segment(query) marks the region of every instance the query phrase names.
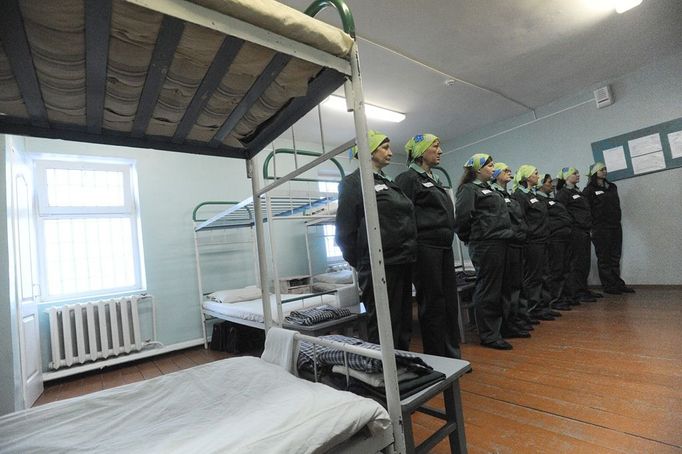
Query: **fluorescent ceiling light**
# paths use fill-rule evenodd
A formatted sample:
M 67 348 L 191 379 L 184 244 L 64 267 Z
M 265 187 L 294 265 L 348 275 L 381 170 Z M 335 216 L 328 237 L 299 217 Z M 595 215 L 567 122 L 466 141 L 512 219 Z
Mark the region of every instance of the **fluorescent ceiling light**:
M 617 13 L 623 13 L 641 4 L 643 0 L 617 0 L 615 3 L 615 9 Z
M 367 118 L 382 121 L 397 123 L 402 122 L 405 118 L 404 114 L 365 103 L 365 111 Z M 331 95 L 321 104 L 334 110 L 342 112 L 347 112 L 346 102 L 345 98 L 335 95 Z

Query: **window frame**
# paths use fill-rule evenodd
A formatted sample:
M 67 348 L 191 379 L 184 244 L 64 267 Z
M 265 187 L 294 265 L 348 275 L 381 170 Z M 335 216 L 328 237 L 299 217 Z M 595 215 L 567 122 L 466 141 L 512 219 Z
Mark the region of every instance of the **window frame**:
M 33 161 L 35 207 L 34 214 L 36 229 L 38 255 L 40 292 L 40 303 L 51 303 L 76 300 L 93 299 L 146 291 L 146 281 L 137 184 L 137 175 L 134 160 L 119 158 L 107 158 L 86 156 L 34 154 L 31 157 Z M 48 276 L 48 267 L 46 253 L 46 241 L 45 222 L 63 219 L 94 219 L 97 218 L 124 218 L 130 220 L 133 273 L 134 282 L 131 286 L 104 288 L 83 292 L 54 295 L 49 295 Z M 84 171 L 90 170 L 99 171 L 115 171 L 123 173 L 123 204 L 119 206 L 88 206 L 50 207 L 48 203 L 47 182 L 47 168 L 68 169 Z

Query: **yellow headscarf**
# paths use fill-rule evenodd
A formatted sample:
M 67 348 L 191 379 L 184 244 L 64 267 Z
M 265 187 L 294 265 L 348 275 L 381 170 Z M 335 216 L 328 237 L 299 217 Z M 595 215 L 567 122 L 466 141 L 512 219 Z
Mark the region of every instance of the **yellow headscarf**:
M 504 171 L 511 168 L 506 164 L 501 162 L 496 162 L 494 165 L 494 169 L 492 176 L 493 179 L 495 179 Z
M 597 173 L 597 172 L 606 168 L 605 164 L 601 162 L 595 162 L 589 169 L 589 176 L 592 176 Z
M 559 172 L 556 177 L 559 179 L 565 180 L 570 176 L 578 172 L 576 168 L 572 167 L 563 167 Z
M 368 130 L 368 142 L 370 153 L 374 153 L 378 147 L 389 138 L 384 134 L 373 130 Z M 353 154 L 357 159 L 358 153 L 358 149 L 355 145 L 352 150 L 353 150 Z
M 472 156 L 463 166 L 465 168 L 473 168 L 474 171 L 479 171 L 482 166 L 490 159 L 491 159 L 490 155 L 482 153 L 477 153 Z
M 432 134 L 419 134 L 409 139 L 405 146 L 405 150 L 408 156 L 408 162 L 411 162 L 418 158 L 422 156 L 425 152 L 435 141 L 440 139 L 438 137 Z
M 522 182 L 527 180 L 527 178 L 531 176 L 537 169 L 535 166 L 528 164 L 524 164 L 519 167 L 514 178 L 513 183 L 513 191 L 516 191 Z

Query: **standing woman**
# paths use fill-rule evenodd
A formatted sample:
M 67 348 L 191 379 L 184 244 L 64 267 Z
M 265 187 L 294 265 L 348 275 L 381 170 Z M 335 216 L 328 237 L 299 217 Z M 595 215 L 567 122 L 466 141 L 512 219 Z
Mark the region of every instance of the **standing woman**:
M 524 274 L 523 281 L 521 303 L 525 310 L 534 318 L 542 320 L 552 320 L 555 318 L 549 313 L 548 303 L 543 298 L 542 291 L 543 279 L 545 267 L 547 243 L 549 239 L 549 227 L 547 207 L 537 196 L 535 188 L 539 180 L 539 175 L 537 167 L 526 164 L 519 167 L 514 179 L 513 190 L 513 196 L 519 203 L 523 212 L 528 228 L 524 250 L 523 269 Z
M 492 188 L 503 196 L 509 215 L 514 235 L 508 244 L 506 258 L 506 265 L 503 284 L 503 306 L 505 315 L 501 333 L 504 337 L 511 338 L 530 337 L 529 331 L 533 329 L 529 322 L 528 314 L 522 311 L 519 305 L 523 278 L 523 250 L 528 228 L 522 210 L 518 201 L 511 197 L 507 190 L 507 185 L 512 179 L 512 170 L 506 163 L 496 162 L 494 167 Z
M 409 350 L 412 318 L 411 279 L 411 269 L 416 257 L 416 229 L 413 204 L 390 178 L 381 170 L 389 164 L 392 156 L 389 139 L 386 135 L 373 131 L 369 131 L 368 140 L 374 172 L 374 180 L 386 279 L 386 284 L 389 303 L 394 344 L 396 349 Z M 339 185 L 339 199 L 336 220 L 336 240 L 346 261 L 357 270 L 359 285 L 362 291 L 362 300 L 368 313 L 368 341 L 379 344 L 379 339 L 366 227 L 360 173 L 358 169 L 343 179 Z M 357 149 L 353 150 L 357 159 Z
M 408 157 L 409 169 L 396 177 L 396 182 L 405 194 L 414 203 L 417 231 L 418 252 L 412 276 L 416 292 L 424 353 L 460 359 L 456 277 L 452 244 L 454 237 L 454 207 L 450 196 L 431 169 L 440 163 L 441 150 L 439 138 L 431 134 L 419 134 L 409 140 L 405 147 Z
M 590 180 L 583 192 L 591 207 L 592 225 L 592 240 L 597 258 L 600 280 L 605 292 L 611 294 L 634 293 L 633 289 L 626 286 L 620 275 L 620 263 L 622 248 L 621 210 L 617 186 L 607 180 L 607 170 L 604 163 L 598 162 L 589 167 Z
M 464 165 L 465 170 L 456 194 L 455 219 L 455 232 L 464 243 L 468 243 L 469 253 L 477 273 L 473 297 L 476 320 L 482 345 L 491 348 L 503 350 L 512 350 L 512 345 L 502 339 L 500 332 L 503 315 L 502 298 L 502 282 L 504 278 L 507 244 L 513 235 L 510 219 L 503 196 L 493 190 L 489 184 L 494 170 L 494 162 L 489 155 L 480 153 L 472 156 Z
M 556 200 L 565 206 L 572 219 L 572 228 L 569 246 L 570 271 L 567 277 L 566 286 L 566 295 L 572 303 L 579 302 L 592 302 L 597 301 L 587 287 L 587 280 L 591 264 L 590 230 L 592 225 L 591 209 L 588 201 L 579 190 L 576 185 L 580 180 L 578 169 L 571 167 L 563 167 L 557 176 L 557 185 Z

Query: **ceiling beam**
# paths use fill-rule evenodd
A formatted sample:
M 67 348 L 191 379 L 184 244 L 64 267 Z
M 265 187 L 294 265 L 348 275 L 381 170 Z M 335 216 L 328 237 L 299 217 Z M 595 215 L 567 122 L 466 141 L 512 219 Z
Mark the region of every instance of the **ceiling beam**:
M 209 146 L 218 147 L 227 136 L 236 126 L 239 122 L 277 77 L 292 57 L 285 54 L 277 53 L 272 59 L 250 88 L 246 94 L 228 116 L 209 144 Z
M 49 127 L 48 117 L 39 83 L 33 63 L 29 44 L 26 35 L 19 5 L 17 0 L 3 0 L 0 15 L 0 40 L 8 57 L 11 68 L 20 91 L 32 125 L 45 128 Z
M 177 127 L 172 140 L 175 143 L 181 143 L 184 141 L 194 125 L 203 108 L 228 71 L 236 56 L 244 43 L 241 39 L 229 36 L 226 36 L 223 41 L 210 66 L 206 73 L 202 82 L 185 112 L 181 121 Z
M 133 124 L 131 135 L 137 138 L 143 137 L 153 113 L 170 65 L 184 29 L 184 22 L 169 16 L 164 16 L 157 38 L 150 64 L 147 71 L 147 75 L 138 105 L 138 109 Z
M 345 79 L 344 75 L 332 69 L 324 68 L 317 77 L 310 82 L 306 96 L 293 99 L 288 105 L 281 110 L 260 128 L 251 142 L 246 143 L 248 150 L 249 156 L 252 157 L 278 137 L 292 125 L 325 99 L 344 83 Z
M 101 132 L 103 122 L 104 102 L 106 90 L 106 81 L 112 8 L 112 0 L 87 0 L 85 4 L 85 32 L 86 54 L 86 119 L 88 132 L 96 134 Z

